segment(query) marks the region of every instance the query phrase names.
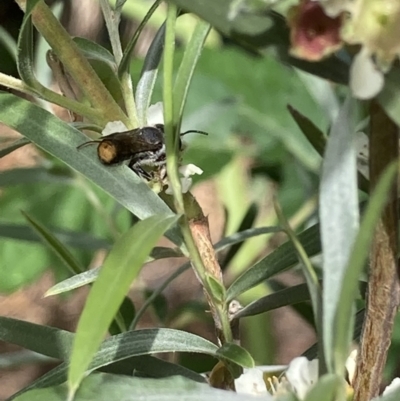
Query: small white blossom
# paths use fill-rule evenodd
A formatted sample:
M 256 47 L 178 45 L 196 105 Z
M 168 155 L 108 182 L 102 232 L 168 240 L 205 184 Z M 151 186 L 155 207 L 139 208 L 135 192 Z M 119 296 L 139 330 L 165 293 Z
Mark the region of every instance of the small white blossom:
M 147 125 L 149 126 L 153 126 L 157 124 L 164 124 L 163 108 L 163 104 L 162 102 L 158 102 L 153 105 L 150 105 L 147 111 Z
M 366 47 L 363 47 L 359 53 L 355 56 L 350 69 L 350 87 L 354 97 L 361 99 L 368 99 L 373 97 L 379 93 L 382 89 L 384 84 L 384 74 L 377 67 L 373 61 Z
M 234 380 L 236 392 L 240 394 L 248 394 L 260 396 L 264 396 L 262 399 L 273 400 L 273 397 L 268 393 L 265 381 L 264 382 L 263 374 L 262 370 L 258 368 L 253 368 L 249 369 L 244 369 L 244 373 L 238 378 Z
M 113 121 L 107 123 L 102 132 L 102 135 L 105 136 L 118 132 L 123 132 L 128 130 L 128 129 L 124 124 L 122 121 Z
M 394 391 L 399 390 L 400 390 L 400 378 L 395 378 L 384 390 L 382 395 L 387 395 L 394 392 Z
M 357 361 L 358 350 L 356 349 L 354 349 L 350 354 L 346 361 L 345 365 L 348 375 L 349 383 L 352 384 L 355 376 L 356 371 Z
M 288 381 L 292 387 L 295 393 L 301 401 L 303 400 L 308 392 L 314 385 L 318 380 L 318 360 L 316 359 L 310 361 L 305 357 L 298 357 L 291 361 L 285 375 Z
M 197 166 L 193 164 L 187 164 L 189 165 L 184 165 L 179 167 L 179 172 L 181 176 L 180 180 L 181 182 L 182 193 L 187 193 L 192 185 L 192 180 L 191 176 L 196 175 L 194 174 L 201 175 L 204 171 Z M 166 190 L 165 189 L 166 194 L 168 194 L 172 195 L 172 189 L 168 182 L 168 186 Z

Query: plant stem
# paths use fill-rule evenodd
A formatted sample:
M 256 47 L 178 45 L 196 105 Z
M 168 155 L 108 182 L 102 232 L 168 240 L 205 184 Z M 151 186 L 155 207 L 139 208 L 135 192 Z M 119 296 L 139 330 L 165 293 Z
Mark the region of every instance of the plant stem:
M 120 64 L 123 57 L 123 53 L 119 33 L 119 21 L 120 17 L 113 10 L 108 0 L 100 0 L 101 9 L 105 20 L 114 56 L 117 66 Z M 125 107 L 131 123 L 136 127 L 138 126 L 138 122 L 134 97 L 133 92 L 133 87 L 129 69 L 123 73 L 120 78 L 122 95 L 124 99 Z
M 168 179 L 173 192 L 175 211 L 181 215 L 180 224 L 185 244 L 189 253 L 191 262 L 196 275 L 202 285 L 212 313 L 220 343 L 231 342 L 233 338 L 228 313 L 226 302 L 213 292 L 209 279 L 216 281 L 224 291 L 221 269 L 216 258 L 209 232 L 208 221 L 203 215 L 202 210 L 190 193 L 182 195 L 178 171 L 180 146 L 179 134 L 178 130 L 181 116 L 174 113 L 173 80 L 173 67 L 175 44 L 175 26 L 177 15 L 177 7 L 169 2 L 168 6 L 164 49 L 163 78 L 164 123 L 166 138 L 166 151 Z M 180 111 L 182 105 L 177 105 Z M 187 75 L 190 80 L 190 74 Z
M 27 85 L 22 81 L 13 77 L 0 72 L 0 84 L 6 87 L 34 97 L 38 97 L 54 104 L 56 104 L 75 113 L 88 118 L 95 123 L 102 126 L 106 124 L 107 122 L 99 111 L 96 110 L 91 107 L 56 93 L 48 89 L 43 87 L 40 93 Z
M 110 121 L 121 120 L 126 126 L 130 125 L 127 117 L 108 91 L 87 60 L 82 54 L 77 46 L 66 31 L 52 13 L 48 7 L 43 1 L 39 1 L 31 12 L 32 22 L 51 47 L 79 87 L 86 96 L 93 107 L 101 112 L 104 116 L 105 120 Z M 23 10 L 26 4 L 25 0 L 15 0 Z
M 397 191 L 397 178 L 393 184 L 390 197 L 377 226 L 370 255 L 370 273 L 368 290 L 366 314 L 354 382 L 354 401 L 368 401 L 378 396 L 384 367 L 393 329 L 393 325 L 400 297 L 400 291 L 398 274 L 397 245 L 398 232 Z M 370 109 L 370 143 L 369 147 L 370 161 L 370 177 L 371 191 L 376 185 L 382 173 L 388 165 L 399 157 L 398 128 L 377 102 L 372 101 Z

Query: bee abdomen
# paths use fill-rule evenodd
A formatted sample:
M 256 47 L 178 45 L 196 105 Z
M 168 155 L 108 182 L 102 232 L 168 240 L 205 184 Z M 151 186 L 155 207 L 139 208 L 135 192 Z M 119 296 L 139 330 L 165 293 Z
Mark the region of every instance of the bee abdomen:
M 99 144 L 97 151 L 98 151 L 98 156 L 100 160 L 102 163 L 107 165 L 117 163 L 119 162 L 118 157 L 118 152 L 116 147 L 114 143 L 110 141 L 104 140 Z

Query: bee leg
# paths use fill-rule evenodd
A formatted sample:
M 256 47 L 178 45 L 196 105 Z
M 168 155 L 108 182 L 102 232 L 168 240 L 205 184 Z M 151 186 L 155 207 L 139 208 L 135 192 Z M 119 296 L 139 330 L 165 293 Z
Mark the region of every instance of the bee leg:
M 128 167 L 132 169 L 138 176 L 146 180 L 151 180 L 152 178 L 151 174 L 146 171 L 142 168 L 140 160 L 137 160 L 134 156 L 130 161 L 128 165 Z

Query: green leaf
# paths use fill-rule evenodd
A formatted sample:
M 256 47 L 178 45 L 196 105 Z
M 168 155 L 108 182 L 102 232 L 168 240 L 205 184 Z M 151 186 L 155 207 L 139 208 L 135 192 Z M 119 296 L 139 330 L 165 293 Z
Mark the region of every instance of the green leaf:
M 70 332 L 52 327 L 40 325 L 24 321 L 0 316 L 0 340 L 14 344 L 49 357 L 55 358 L 60 360 L 64 360 L 68 359 L 72 345 L 74 334 Z
M 0 42 L 9 53 L 12 57 L 14 61 L 17 61 L 17 44 L 15 40 L 12 35 L 10 35 L 6 29 L 1 26 L 0 27 Z
M 53 235 L 49 229 L 38 221 L 23 211 L 21 212 L 32 227 L 38 234 L 46 245 L 54 252 L 72 274 L 82 273 L 84 270 L 83 266 L 79 263 L 66 247 L 59 241 L 55 235 Z
M 283 231 L 281 227 L 277 226 L 269 226 L 267 227 L 260 227 L 247 229 L 236 233 L 222 239 L 215 245 L 216 250 L 221 251 L 231 246 L 256 236 L 274 233 L 281 232 Z
M 238 232 L 242 232 L 251 228 L 253 225 L 258 214 L 258 206 L 253 202 L 248 209 L 245 215 L 242 220 L 238 229 Z M 240 250 L 244 243 L 242 242 L 236 244 L 232 246 L 226 254 L 223 259 L 222 266 L 221 265 L 223 271 L 230 262 Z
M 275 210 L 279 219 L 294 247 L 296 251 L 308 288 L 310 294 L 313 307 L 314 315 L 317 327 L 322 328 L 320 320 L 322 317 L 322 290 L 315 270 L 308 256 L 285 217 L 278 203 L 275 200 Z
M 276 213 L 289 238 L 294 245 L 304 277 L 305 277 L 309 292 L 313 309 L 313 313 L 315 324 L 317 328 L 318 343 L 321 351 L 319 354 L 319 372 L 325 372 L 326 370 L 323 351 L 323 332 L 322 320 L 323 316 L 322 309 L 322 291 L 321 286 L 318 280 L 317 274 L 306 252 L 299 241 L 295 233 L 290 226 L 283 213 L 277 201 L 275 199 L 274 204 Z
M 286 270 L 298 262 L 297 254 L 292 244 L 288 241 L 282 245 L 270 254 L 255 264 L 234 281 L 227 291 L 227 301 L 234 299 L 239 295 L 257 285 L 276 274 Z M 316 255 L 321 251 L 321 247 L 319 235 L 319 225 L 314 225 L 298 235 L 298 239 L 304 248 L 309 257 Z
M 40 0 L 32 0 L 27 3 L 27 7 L 20 30 L 18 39 L 17 56 L 17 62 L 18 72 L 22 80 L 27 84 L 33 88 L 44 88 L 37 80 L 34 74 L 33 38 L 33 28 L 30 13 L 39 1 Z
M 83 149 L 78 151 L 76 148 L 88 139 L 77 130 L 69 126 L 48 112 L 29 102 L 7 93 L 0 93 L 0 121 L 18 131 L 40 147 L 61 160 L 65 163 L 83 174 L 104 190 L 135 215 L 142 219 L 155 214 L 173 214 L 170 210 L 146 184 L 129 169 L 125 166 L 113 167 L 103 166 L 98 160 L 94 149 Z M 168 238 L 179 245 L 181 241 L 177 231 L 167 233 Z
M 291 106 L 289 104 L 288 109 L 289 111 L 303 133 L 307 138 L 317 152 L 323 157 L 324 153 L 327 141 L 326 137 L 313 122 Z M 369 192 L 369 182 L 367 178 L 362 174 L 359 171 L 357 176 L 359 189 L 367 193 Z
M 81 37 L 74 37 L 73 40 L 79 48 L 86 58 L 91 59 L 102 61 L 104 63 L 108 64 L 111 69 L 116 70 L 116 65 L 115 60 L 113 56 L 107 49 L 100 45 L 88 39 Z
M 44 297 L 51 296 L 70 291 L 74 289 L 78 288 L 91 283 L 95 281 L 100 273 L 101 268 L 97 267 L 76 275 L 60 282 L 56 284 L 48 290 L 46 292 Z M 155 247 L 151 252 L 150 256 L 145 263 L 160 259 L 172 257 L 179 257 L 184 255 L 178 253 L 175 249 L 160 247 Z M 1 235 L 1 224 L 0 226 L 0 237 Z
M 358 342 L 360 338 L 364 322 L 365 308 L 363 308 L 356 313 L 354 318 L 355 322 L 353 334 L 353 337 L 352 337 L 355 342 Z M 310 360 L 314 359 L 318 357 L 318 343 L 315 343 L 301 355 L 306 357 Z
M 347 266 L 359 225 L 359 213 L 357 179 L 357 166 L 355 144 L 355 101 L 348 97 L 341 109 L 337 118 L 332 127 L 323 163 L 320 189 L 319 210 L 321 229 L 321 237 L 323 253 L 323 282 L 325 283 L 323 295 L 323 323 L 324 349 L 328 371 L 340 374 L 345 367 L 335 365 L 333 344 L 337 329 L 335 318 L 340 300 L 344 277 Z
M 200 20 L 197 23 L 190 40 L 187 45 L 175 80 L 173 94 L 174 92 L 174 121 L 178 121 L 181 119 L 186 101 L 187 95 L 193 74 L 198 60 L 211 27 L 208 23 Z
M 31 142 L 27 139 L 25 138 L 21 138 L 8 145 L 0 150 L 0 158 L 1 158 L 24 146 L 30 143 Z
M 97 353 L 87 371 L 90 372 L 116 362 L 129 358 L 152 354 L 170 352 L 180 352 L 203 353 L 215 357 L 218 349 L 216 345 L 196 335 L 177 330 L 169 329 L 146 329 L 142 330 L 131 331 L 111 337 L 105 340 Z M 60 384 L 67 380 L 68 364 L 63 363 L 28 386 L 20 392 L 24 392 L 32 388 L 40 388 Z M 156 375 L 157 371 L 152 374 Z M 134 362 L 132 367 L 134 370 Z
M 147 125 L 147 112 L 150 105 L 152 95 L 158 72 L 158 67 L 162 56 L 165 38 L 165 24 L 163 24 L 157 32 L 147 52 L 138 83 L 136 88 L 135 97 L 138 119 L 141 126 Z
M 288 63 L 296 67 L 308 72 L 339 83 L 348 84 L 349 64 L 335 56 L 333 56 L 321 62 L 310 62 L 289 56 L 290 41 L 289 40 L 289 29 L 286 21 L 280 14 L 266 10 L 262 12 L 258 11 L 239 13 L 234 19 L 230 19 L 230 15 L 232 0 L 220 0 L 216 2 L 213 0 L 207 0 L 187 2 L 187 0 L 170 0 L 169 2 L 176 4 L 184 10 L 195 14 L 205 21 L 209 22 L 212 26 L 224 35 L 233 39 L 246 49 L 250 49 L 256 52 L 265 54 L 273 50 L 283 62 Z
M 116 335 L 121 333 L 127 331 L 127 330 L 135 315 L 135 307 L 131 299 L 126 295 L 123 301 L 116 316 L 112 322 L 110 326 L 108 332 L 109 330 L 110 335 Z
M 400 85 L 399 72 L 399 68 L 395 66 L 385 77 L 385 84 L 384 88 L 378 96 L 377 99 L 389 117 L 400 127 L 400 102 L 399 91 Z
M 255 365 L 254 361 L 252 357 L 248 351 L 242 347 L 236 344 L 232 343 L 225 343 L 218 349 L 217 353 L 218 357 L 225 359 L 238 365 L 245 368 L 253 368 Z
M 145 16 L 141 21 L 139 25 L 134 34 L 128 43 L 124 51 L 118 70 L 118 76 L 120 77 L 127 71 L 128 71 L 132 56 L 132 53 L 142 31 L 145 26 L 156 10 L 160 4 L 162 0 L 156 0 L 149 9 Z M 147 58 L 151 48 L 151 46 L 146 55 L 146 59 Z M 154 38 L 152 42 L 154 44 Z
M 19 168 L 7 170 L 0 173 L 0 186 L 3 187 L 11 186 L 21 184 L 29 184 L 37 182 L 69 183 L 72 183 L 72 177 L 71 172 L 65 169 L 52 169 L 41 167 L 32 167 L 30 168 Z
M 350 342 L 354 324 L 353 314 L 354 308 L 354 304 L 357 294 L 357 287 L 359 278 L 362 272 L 369 253 L 375 228 L 390 194 L 391 187 L 398 168 L 398 163 L 395 161 L 389 165 L 382 175 L 370 198 L 367 208 L 363 217 L 361 225 L 353 244 L 349 258 L 346 264 L 341 287 L 338 288 L 339 294 L 333 324 L 335 334 L 332 340 L 332 343 L 335 351 L 334 356 L 334 361 L 339 372 L 342 372 L 347 357 L 349 352 Z
M 212 388 L 206 384 L 200 384 L 178 376 L 165 379 L 155 379 L 130 377 L 105 374 L 94 374 L 85 379 L 74 397 L 74 401 L 107 401 L 114 400 L 135 401 L 139 399 L 147 400 L 154 399 L 162 401 L 203 401 L 209 399 L 215 401 L 252 401 L 255 397 L 248 395 L 239 395 L 235 393 Z M 14 399 L 17 401 L 65 401 L 68 397 L 68 388 L 64 385 L 40 390 L 33 390 Z
M 288 109 L 294 120 L 295 120 L 299 127 L 317 152 L 322 156 L 324 152 L 326 146 L 327 138 L 319 128 L 309 119 L 302 114 L 297 110 L 290 105 L 288 105 Z
M 150 298 L 151 296 L 152 298 L 152 303 L 153 309 L 156 316 L 161 323 L 165 323 L 168 313 L 168 301 L 165 295 L 161 294 L 157 294 L 154 298 L 152 295 L 154 291 L 146 289 L 144 292 L 144 295 L 146 300 Z M 129 323 L 128 327 L 133 321 L 133 318 Z
M 77 389 L 85 373 L 111 322 L 132 282 L 139 272 L 148 255 L 162 234 L 177 221 L 178 216 L 166 216 L 156 215 L 139 222 L 134 226 L 117 241 L 104 263 L 101 272 L 88 297 L 78 324 L 77 333 L 71 358 L 71 363 L 69 373 L 69 386 L 72 393 Z
M 227 247 L 235 244 L 249 238 L 260 235 L 272 232 L 277 232 L 282 230 L 278 227 L 261 227 L 259 228 L 249 229 L 242 232 L 235 233 L 232 236 L 226 237 L 219 241 L 214 247 L 217 252 L 224 250 Z M 190 268 L 190 263 L 186 263 L 181 266 L 166 279 L 158 288 L 154 290 L 151 296 L 144 302 L 142 306 L 137 313 L 130 327 L 130 330 L 134 330 L 138 322 L 143 315 L 146 310 L 151 304 L 158 295 L 162 293 L 167 286 L 184 272 Z
M 329 401 L 333 401 L 337 400 L 340 393 L 344 394 L 345 390 L 346 382 L 342 377 L 332 374 L 326 374 L 318 379 L 318 381 L 310 390 L 305 398 L 305 401 L 322 401 L 320 400 Z
M 234 317 L 236 320 L 244 317 L 257 315 L 263 313 L 285 306 L 307 301 L 310 301 L 310 295 L 308 289 L 307 284 L 301 284 L 289 287 L 258 299 L 252 302 L 237 313 Z
M 98 238 L 94 237 L 88 233 L 78 232 L 51 227 L 51 230 L 54 236 L 61 242 L 69 246 L 79 248 L 92 250 L 105 249 L 110 249 L 111 243 L 105 239 Z M 0 237 L 20 240 L 34 242 L 40 241 L 40 237 L 29 226 L 23 225 L 0 223 Z
M 224 301 L 226 294 L 225 288 L 221 282 L 220 282 L 212 276 L 207 274 L 206 277 L 207 282 L 211 291 L 213 295 L 213 298 L 217 300 L 222 303 Z
M 99 275 L 102 267 L 97 267 L 84 272 L 73 276 L 56 284 L 46 291 L 44 297 L 52 296 L 70 291 L 92 283 L 95 282 Z

